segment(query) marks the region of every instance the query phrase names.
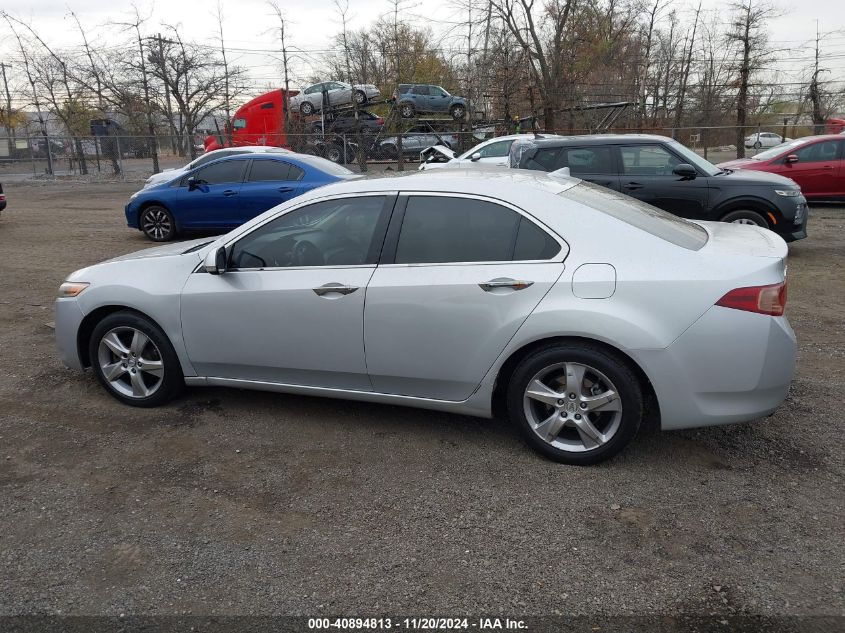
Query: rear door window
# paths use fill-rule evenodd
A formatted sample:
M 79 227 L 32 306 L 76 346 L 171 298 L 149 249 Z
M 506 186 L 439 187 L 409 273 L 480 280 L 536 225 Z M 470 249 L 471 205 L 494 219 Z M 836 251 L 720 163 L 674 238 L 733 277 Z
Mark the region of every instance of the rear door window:
M 290 164 L 283 161 L 273 160 L 262 160 L 254 159 L 252 164 L 248 178 L 248 182 L 286 181 L 291 179 L 289 177 Z
M 517 260 L 549 259 L 560 251 L 560 244 L 544 231 L 515 211 L 490 201 L 444 196 L 413 196 L 408 199 L 396 250 L 395 264 L 431 264 L 465 262 L 503 262 Z
M 588 174 L 615 174 L 612 148 L 608 146 L 592 146 L 588 147 L 564 147 L 558 162 L 558 168 L 569 167 L 571 175 Z
M 557 167 L 557 159 L 561 151 L 561 147 L 544 147 L 538 149 L 534 155 L 528 159 L 525 167 L 529 169 L 545 171 L 554 171 Z

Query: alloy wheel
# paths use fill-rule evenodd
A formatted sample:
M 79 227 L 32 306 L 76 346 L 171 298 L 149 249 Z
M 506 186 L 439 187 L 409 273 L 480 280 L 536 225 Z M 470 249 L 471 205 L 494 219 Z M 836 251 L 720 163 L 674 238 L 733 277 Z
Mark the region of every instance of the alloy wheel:
M 143 232 L 150 237 L 157 240 L 163 239 L 171 233 L 172 229 L 172 225 L 171 220 L 168 214 L 164 209 L 159 208 L 155 208 L 147 211 L 144 215 L 142 226 Z
M 118 393 L 129 398 L 146 398 L 151 396 L 161 387 L 164 376 L 164 366 L 161 352 L 149 336 L 138 329 L 128 326 L 120 326 L 109 331 L 101 338 L 98 348 L 98 361 L 101 372 L 111 388 Z
M 609 378 L 595 368 L 582 363 L 568 362 L 554 364 L 538 372 L 528 383 L 523 396 L 523 405 L 525 416 L 533 432 L 546 443 L 560 450 L 579 453 L 596 449 L 610 441 L 620 428 L 623 411 L 622 402 L 618 390 Z
M 731 223 L 747 225 L 759 226 L 757 222 L 756 223 L 753 219 L 747 218 L 738 218 L 734 220 Z

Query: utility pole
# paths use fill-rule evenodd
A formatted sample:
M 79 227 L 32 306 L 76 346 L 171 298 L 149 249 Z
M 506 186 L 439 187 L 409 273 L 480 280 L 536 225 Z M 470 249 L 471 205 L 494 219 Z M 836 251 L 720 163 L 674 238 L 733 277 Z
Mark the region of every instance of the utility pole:
M 0 68 L 2 71 L 2 76 L 6 101 L 6 110 L 4 120 L 4 126 L 6 131 L 9 154 L 9 158 L 12 158 L 15 149 L 14 132 L 14 127 L 12 124 L 12 111 L 10 90 L 9 90 L 6 72 L 6 67 L 11 68 L 12 67 L 4 63 L 0 62 Z

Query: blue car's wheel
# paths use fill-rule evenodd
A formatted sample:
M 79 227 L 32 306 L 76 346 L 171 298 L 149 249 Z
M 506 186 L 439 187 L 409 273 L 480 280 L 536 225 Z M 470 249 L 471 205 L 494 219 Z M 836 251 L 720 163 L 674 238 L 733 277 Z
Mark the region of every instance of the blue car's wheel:
M 464 106 L 460 104 L 457 104 L 452 106 L 450 110 L 450 114 L 454 120 L 458 120 L 463 119 L 466 114 L 466 110 Z
M 162 206 L 158 205 L 152 205 L 145 208 L 142 212 L 140 219 L 140 227 L 143 233 L 151 240 L 157 242 L 162 242 L 169 241 L 175 238 L 176 234 L 176 229 L 173 217 L 169 210 Z

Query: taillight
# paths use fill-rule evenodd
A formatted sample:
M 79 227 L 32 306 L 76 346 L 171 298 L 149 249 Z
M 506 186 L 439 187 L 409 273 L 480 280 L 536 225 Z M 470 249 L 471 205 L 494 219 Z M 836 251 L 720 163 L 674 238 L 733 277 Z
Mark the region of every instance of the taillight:
M 384 120 L 382 117 L 378 117 L 375 122 L 379 125 L 383 125 L 384 124 Z
M 785 280 L 781 283 L 769 285 L 738 288 L 730 291 L 719 300 L 715 305 L 774 316 L 783 316 L 787 298 L 787 284 Z

